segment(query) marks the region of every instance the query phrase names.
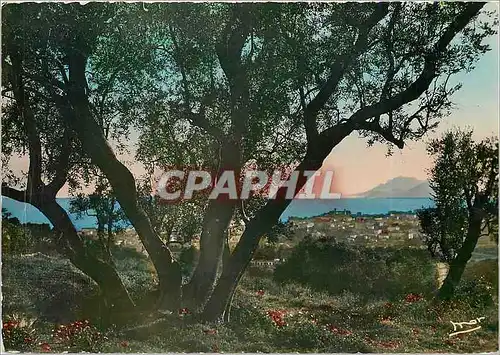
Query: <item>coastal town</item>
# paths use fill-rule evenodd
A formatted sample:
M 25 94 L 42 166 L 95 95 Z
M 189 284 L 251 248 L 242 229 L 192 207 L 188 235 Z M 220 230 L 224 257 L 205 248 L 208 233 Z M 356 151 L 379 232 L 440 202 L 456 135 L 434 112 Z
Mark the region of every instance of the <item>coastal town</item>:
M 337 242 L 341 242 L 374 246 L 390 245 L 395 246 L 422 246 L 419 222 L 415 213 L 407 212 L 408 213 L 393 212 L 383 215 L 369 215 L 353 214 L 349 211 L 339 211 L 335 210 L 317 217 L 303 218 L 291 217 L 288 222 L 296 238 L 304 237 L 308 235 L 315 238 L 324 238 L 333 239 Z

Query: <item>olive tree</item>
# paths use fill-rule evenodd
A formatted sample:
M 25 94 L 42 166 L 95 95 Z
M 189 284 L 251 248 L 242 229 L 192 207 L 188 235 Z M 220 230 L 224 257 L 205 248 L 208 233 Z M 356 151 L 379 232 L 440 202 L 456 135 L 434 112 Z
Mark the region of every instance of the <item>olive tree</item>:
M 421 227 L 425 237 L 425 241 L 432 253 L 439 256 L 450 265 L 449 272 L 439 292 L 439 297 L 445 299 L 451 297 L 456 287 L 459 283 L 467 263 L 470 259 L 480 237 L 496 235 L 498 230 L 498 138 L 490 138 L 477 142 L 472 139 L 472 132 L 451 131 L 444 134 L 442 138 L 433 140 L 428 147 L 428 151 L 435 159 L 434 165 L 431 171 L 431 186 L 434 192 L 435 207 L 422 210 L 418 213 Z

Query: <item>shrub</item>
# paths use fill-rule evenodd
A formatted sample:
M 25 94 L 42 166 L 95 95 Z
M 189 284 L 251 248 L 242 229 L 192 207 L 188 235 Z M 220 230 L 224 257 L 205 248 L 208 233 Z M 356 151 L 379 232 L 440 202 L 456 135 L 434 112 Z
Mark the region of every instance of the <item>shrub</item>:
M 6 219 L 2 219 L 2 252 L 6 254 L 20 254 L 32 251 L 35 245 L 34 239 L 30 231 L 25 228 L 21 225 L 16 223 L 13 223 Z
M 493 294 L 497 292 L 490 283 L 483 277 L 478 278 L 480 279 L 474 280 L 462 280 L 458 286 L 453 297 L 453 299 L 461 301 L 467 303 L 470 307 L 478 309 L 483 309 L 493 305 L 494 303 Z
M 310 238 L 306 238 L 295 247 L 291 255 L 281 264 L 276 267 L 274 275 L 275 280 L 282 283 L 295 282 L 308 285 L 314 289 L 327 291 L 331 294 L 339 295 L 346 291 L 356 293 L 366 298 L 390 298 L 395 299 L 412 292 L 419 293 L 430 293 L 433 289 L 433 278 L 434 266 L 431 259 L 424 250 L 410 249 L 404 249 L 398 250 L 382 248 L 374 249 L 362 247 L 349 246 L 324 240 L 314 240 Z
M 496 257 L 495 259 L 491 259 L 472 262 L 473 261 L 469 262 L 465 270 L 463 277 L 464 280 L 477 280 L 483 278 L 483 280 L 491 285 L 494 289 L 498 289 L 498 261 Z
M 57 249 L 54 243 L 53 234 L 48 224 L 27 223 L 22 225 L 17 218 L 7 218 L 8 214 L 4 214 L 2 221 L 2 252 L 6 255 L 17 255 L 37 252 L 41 252 L 45 254 L 53 254 Z
M 254 259 L 267 260 L 273 260 L 277 258 L 280 258 L 280 252 L 281 250 L 279 245 L 275 243 L 266 243 L 262 242 L 264 243 L 260 243 L 259 248 L 255 251 L 254 258 Z

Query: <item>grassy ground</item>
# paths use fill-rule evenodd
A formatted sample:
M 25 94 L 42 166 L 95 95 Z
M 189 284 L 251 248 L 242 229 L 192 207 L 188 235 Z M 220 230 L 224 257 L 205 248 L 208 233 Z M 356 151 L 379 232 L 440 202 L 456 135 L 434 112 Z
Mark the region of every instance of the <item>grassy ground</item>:
M 99 310 L 95 308 L 97 291 L 91 281 L 63 259 L 35 254 L 19 256 L 4 256 L 2 273 L 3 279 L 3 300 L 4 340 L 7 350 L 59 352 L 63 351 L 142 352 L 487 352 L 498 350 L 498 271 L 496 259 L 471 263 L 468 267 L 457 299 L 446 304 L 434 304 L 427 290 L 433 278 L 433 269 L 414 270 L 414 275 L 397 273 L 402 280 L 424 272 L 418 279 L 421 285 L 413 284 L 402 293 L 391 294 L 364 292 L 359 288 L 327 291 L 306 282 L 276 282 L 272 270 L 253 268 L 248 270 L 237 292 L 231 314 L 231 322 L 225 325 L 193 324 L 190 314 L 146 315 L 137 323 L 122 329 L 102 329 L 99 324 Z M 117 268 L 136 300 L 152 289 L 154 282 L 150 265 L 145 256 L 132 249 L 118 248 L 115 252 Z M 451 322 L 463 322 L 483 316 L 480 330 L 454 337 L 448 337 L 453 330 Z M 360 263 L 351 274 L 364 272 Z M 12 321 L 10 333 L 6 334 L 6 323 Z M 366 287 L 378 287 L 374 284 Z

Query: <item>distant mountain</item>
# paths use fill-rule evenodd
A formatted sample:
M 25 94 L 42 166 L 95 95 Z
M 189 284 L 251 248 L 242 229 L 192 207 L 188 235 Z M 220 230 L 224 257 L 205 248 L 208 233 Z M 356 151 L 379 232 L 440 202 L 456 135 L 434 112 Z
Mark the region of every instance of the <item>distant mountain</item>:
M 426 198 L 431 197 L 432 190 L 429 185 L 428 181 L 418 179 L 411 177 L 397 177 L 384 183 L 379 185 L 370 190 L 353 196 L 353 197 L 374 198 L 403 197 L 415 197 Z
M 425 181 L 407 191 L 407 196 L 404 197 L 431 197 L 433 191 L 432 190 L 430 186 L 428 181 Z

